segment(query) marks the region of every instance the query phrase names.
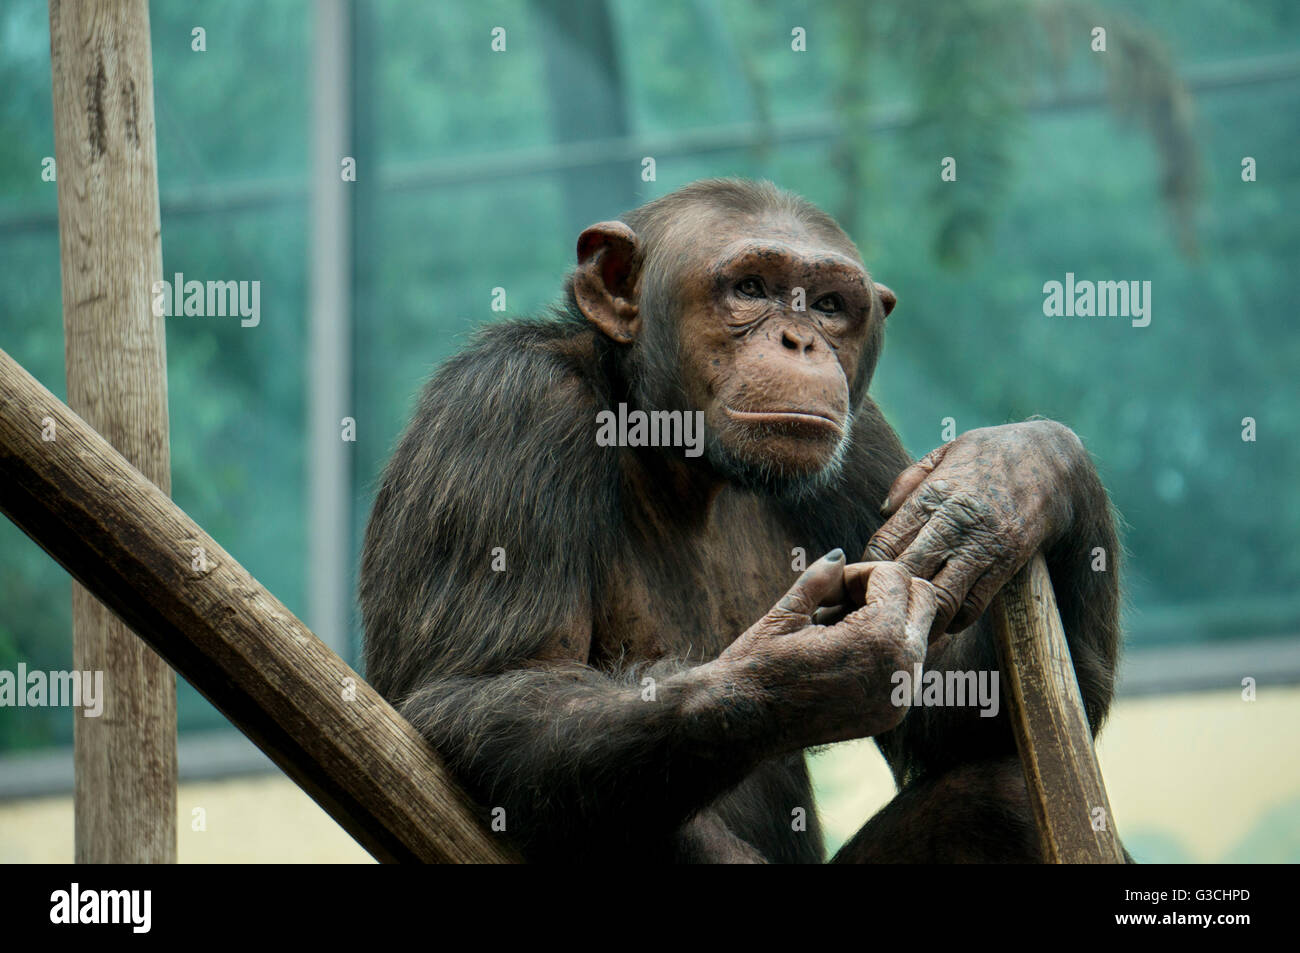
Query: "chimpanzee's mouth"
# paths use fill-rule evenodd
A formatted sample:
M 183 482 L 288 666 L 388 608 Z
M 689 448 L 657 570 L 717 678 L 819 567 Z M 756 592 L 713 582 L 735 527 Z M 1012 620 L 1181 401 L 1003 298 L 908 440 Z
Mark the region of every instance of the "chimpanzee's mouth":
M 808 410 L 752 411 L 743 411 L 724 405 L 724 410 L 732 419 L 745 424 L 765 425 L 804 429 L 833 429 L 836 434 L 842 433 L 842 424 L 827 414 Z

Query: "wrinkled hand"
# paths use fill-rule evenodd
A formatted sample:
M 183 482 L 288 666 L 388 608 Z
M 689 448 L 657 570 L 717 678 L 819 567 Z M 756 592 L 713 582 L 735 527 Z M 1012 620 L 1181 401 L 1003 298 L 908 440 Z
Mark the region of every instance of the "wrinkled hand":
M 776 605 L 736 640 L 715 660 L 732 699 L 759 699 L 775 724 L 772 740 L 785 750 L 875 735 L 896 727 L 908 710 L 891 702 L 891 691 L 895 671 L 910 671 L 925 658 L 927 639 L 937 607 L 933 587 L 893 562 L 848 564 L 839 549 L 810 566 Z M 812 618 L 820 607 L 845 604 L 852 609 L 833 625 L 817 625 Z
M 1072 496 L 1080 468 L 1092 465 L 1074 432 L 1052 421 L 1031 421 L 970 431 L 933 451 L 898 476 L 881 511 L 890 517 L 869 542 L 864 559 L 898 561 L 916 576 L 934 583 L 939 604 L 931 636 L 963 630 L 975 622 L 1001 587 L 1040 549 L 1049 547 L 1069 532 L 1073 516 Z

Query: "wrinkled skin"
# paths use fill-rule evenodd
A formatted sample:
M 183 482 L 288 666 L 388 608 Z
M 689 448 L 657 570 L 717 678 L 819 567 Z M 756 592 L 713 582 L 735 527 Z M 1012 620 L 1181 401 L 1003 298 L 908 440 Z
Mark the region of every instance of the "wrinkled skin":
M 933 632 L 961 631 L 977 621 L 1001 587 L 1040 549 L 1053 547 L 1072 526 L 1072 493 L 1079 473 L 1093 466 L 1079 440 L 1068 428 L 1051 421 L 1031 421 L 970 431 L 929 453 L 898 476 L 881 510 L 889 519 L 873 536 L 864 559 L 896 560 L 915 576 L 934 583 L 939 606 Z
M 937 606 L 934 586 L 912 577 L 903 566 L 889 562 L 844 565 L 844 555 L 838 550 L 814 564 L 774 608 L 723 651 L 715 664 L 726 673 L 728 690 L 743 697 L 778 691 L 783 697 L 783 725 L 766 739 L 777 752 L 879 734 L 898 726 L 909 709 L 892 705 L 885 689 L 894 671 L 908 671 L 925 658 L 928 637 Z M 815 624 L 812 616 L 821 607 L 850 599 L 858 606 L 832 625 Z
M 848 241 L 837 242 L 781 215 L 756 216 L 746 222 L 741 238 L 725 212 L 699 210 L 675 230 L 695 248 L 699 265 L 682 269 L 673 285 L 677 316 L 672 342 L 665 341 L 662 324 L 650 330 L 660 334 L 649 346 L 665 349 L 679 341 L 692 342 L 672 356 L 675 388 L 652 394 L 645 404 L 681 404 L 701 411 L 713 440 L 712 463 L 734 481 L 772 489 L 774 485 L 831 476 L 850 436 L 851 383 L 896 299 L 891 289 L 873 282 Z M 639 280 L 648 255 L 639 237 L 623 222 L 602 222 L 585 230 L 578 241 L 579 265 L 574 277 L 575 299 L 584 316 L 613 341 L 633 343 L 643 336 Z

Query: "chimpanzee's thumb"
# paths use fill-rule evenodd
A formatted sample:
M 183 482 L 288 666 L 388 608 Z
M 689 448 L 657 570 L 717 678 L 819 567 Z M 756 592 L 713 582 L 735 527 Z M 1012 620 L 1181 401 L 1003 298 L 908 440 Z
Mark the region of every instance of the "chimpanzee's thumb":
M 844 580 L 845 555 L 842 549 L 836 549 L 819 559 L 804 572 L 759 624 L 758 628 L 770 633 L 785 633 L 795 631 L 811 624 L 811 616 L 819 607 L 839 604 L 845 597 Z

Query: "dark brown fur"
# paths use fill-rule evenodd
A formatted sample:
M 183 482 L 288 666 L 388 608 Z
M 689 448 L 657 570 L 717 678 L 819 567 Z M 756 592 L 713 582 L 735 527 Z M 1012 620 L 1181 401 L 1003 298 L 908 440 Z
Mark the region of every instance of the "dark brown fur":
M 853 432 L 843 466 L 831 481 L 797 494 L 768 494 L 700 478 L 663 450 L 597 447 L 595 414 L 621 402 L 668 407 L 682 394 L 674 289 L 683 270 L 701 268 L 678 228 L 704 206 L 728 208 L 740 223 L 777 205 L 856 258 L 852 244 L 825 214 L 772 187 L 727 181 L 698 184 L 626 216 L 645 248 L 639 298 L 644 332 L 632 346 L 615 343 L 587 322 L 570 292 L 565 306 L 546 320 L 504 322 L 488 327 L 431 380 L 383 478 L 365 539 L 361 578 L 368 678 L 430 739 L 483 808 L 505 807 L 506 834 L 530 859 L 558 861 L 631 860 L 819 862 L 825 855 L 802 753 L 758 759 L 731 739 L 768 729 L 738 722 L 722 735 L 673 705 L 642 701 L 643 678 L 665 679 L 712 659 L 770 608 L 793 582 L 792 551 L 800 547 L 811 560 L 836 547 L 859 555 L 881 524 L 880 503 L 910 459 L 866 392 L 880 349 L 882 321 L 873 325 L 851 386 Z M 841 859 L 1033 860 L 1038 856 L 1021 782 L 1004 768 L 1016 749 L 1004 714 L 987 720 L 970 708 L 919 708 L 878 740 L 904 789 L 894 803 L 855 838 Z M 1118 633 L 1115 575 L 1087 572 L 1087 551 L 1096 544 L 1118 552 L 1104 493 L 1098 483 L 1078 487 L 1074 536 L 1048 553 L 1084 699 L 1095 730 L 1109 707 Z M 934 644 L 926 668 L 997 669 L 991 640 L 983 624 Z M 802 807 L 810 819 L 806 831 L 792 830 L 792 810 Z M 494 548 L 505 550 L 506 572 L 492 570 Z M 730 717 L 744 719 L 752 708 L 738 704 Z

